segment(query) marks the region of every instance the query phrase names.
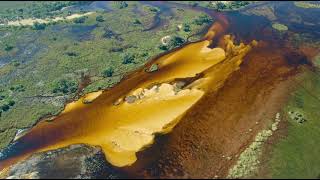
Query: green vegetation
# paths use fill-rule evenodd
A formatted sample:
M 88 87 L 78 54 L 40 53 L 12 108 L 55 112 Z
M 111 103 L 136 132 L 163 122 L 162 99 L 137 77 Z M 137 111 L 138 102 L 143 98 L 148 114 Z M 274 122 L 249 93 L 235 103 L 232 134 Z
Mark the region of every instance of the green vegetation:
M 183 29 L 185 32 L 190 32 L 191 30 L 191 26 L 188 24 L 184 24 Z
M 300 87 L 293 93 L 292 97 L 284 111 L 287 115 L 286 117 L 288 125 L 288 131 L 286 137 L 282 139 L 280 139 L 278 143 L 274 145 L 271 158 L 267 166 L 270 167 L 270 176 L 273 178 L 318 178 L 320 173 L 320 158 L 319 154 L 320 150 L 320 146 L 316 146 L 320 141 L 320 120 L 319 122 L 320 113 L 319 109 L 320 105 L 319 95 L 320 91 L 320 77 L 312 72 L 307 72 L 296 80 L 301 82 L 302 87 Z M 299 112 L 308 120 L 301 124 L 294 119 L 290 118 L 291 114 L 290 112 Z
M 133 23 L 133 24 L 137 25 L 141 25 L 142 24 L 141 21 L 140 21 L 137 19 L 135 19 Z
M 130 54 L 124 54 L 123 57 L 122 63 L 125 64 L 133 63 L 135 59 L 135 56 Z
M 194 23 L 197 25 L 209 24 L 213 22 L 212 18 L 207 15 L 202 15 L 204 16 L 199 16 L 198 18 L 194 20 Z
M 4 50 L 7 51 L 11 51 L 14 47 L 10 45 L 6 44 L 5 45 L 5 46 Z
M 194 7 L 198 6 L 213 9 L 219 11 L 223 11 L 238 10 L 250 4 L 252 2 L 244 1 L 195 1 L 175 1 L 176 3 L 180 3 L 187 4 Z
M 317 4 L 309 2 L 297 1 L 298 2 L 293 2 L 295 6 L 302 8 L 320 8 L 320 4 Z
M 45 23 L 41 23 L 35 22 L 33 26 L 34 29 L 37 30 L 44 30 L 46 28 L 46 24 Z
M 5 2 L 1 2 L 0 13 L 0 24 L 2 20 L 4 22 L 9 21 L 16 20 L 19 18 L 44 18 L 51 17 L 63 14 L 65 14 L 68 12 L 61 11 L 59 11 L 65 7 L 78 5 L 82 5 L 92 3 L 89 1 L 57 1 L 53 2 L 39 1 L 19 1 L 15 2 L 7 1 L 3 1 Z
M 113 75 L 114 71 L 115 70 L 111 67 L 107 68 L 104 72 L 103 70 L 103 73 L 102 73 L 104 77 L 111 77 Z
M 117 8 L 121 9 L 129 7 L 128 6 L 128 4 L 124 1 L 115 1 L 117 2 L 113 2 L 115 3 Z
M 86 16 L 82 16 L 82 17 L 77 18 L 72 21 L 75 23 L 79 23 L 77 24 L 81 23 L 84 23 L 87 17 Z
M 77 91 L 78 87 L 76 82 L 64 79 L 61 79 L 54 83 L 54 89 L 51 91 L 54 93 L 61 93 L 65 94 L 74 93 Z
M 126 2 L 127 6 L 123 8 L 115 7 L 115 1 L 112 5 L 113 14 L 100 11 L 86 17 L 84 23 L 78 23 L 71 21 L 62 21 L 55 24 L 46 25 L 43 29 L 39 30 L 35 28 L 13 27 L 0 26 L 1 39 L 0 48 L 0 57 L 12 60 L 0 68 L 0 88 L 1 106 L 7 104 L 10 108 L 6 111 L 1 110 L 0 125 L 0 148 L 5 147 L 14 137 L 16 130 L 30 127 L 42 117 L 46 115 L 55 115 L 63 110 L 64 104 L 69 100 L 75 97 L 78 87 L 84 76 L 90 77 L 91 83 L 79 94 L 110 88 L 116 84 L 129 72 L 135 70 L 145 64 L 150 58 L 164 51 L 159 48 L 162 37 L 169 35 L 175 37 L 172 46 L 180 46 L 188 36 L 201 31 L 210 24 L 197 25 L 192 22 L 205 13 L 189 10 L 180 11 L 173 9 L 175 15 L 171 17 L 164 13 L 160 15 L 161 19 L 168 22 L 168 26 L 161 26 L 155 30 L 142 31 L 152 26 L 156 13 L 149 9 L 159 9 L 150 5 L 145 5 L 138 2 Z M 22 5 L 24 18 L 34 16 L 26 13 L 32 11 L 26 9 L 29 5 Z M 189 25 L 190 31 L 176 30 L 179 24 Z M 134 13 L 132 9 L 137 6 L 143 15 Z M 68 13 L 68 9 L 50 14 Z M 40 4 L 46 4 L 51 2 L 36 2 Z M 16 19 L 11 16 L 7 19 Z M 7 50 L 6 46 L 12 47 Z M 43 13 L 44 18 L 48 16 Z
M 287 31 L 288 29 L 288 27 L 283 24 L 278 23 L 274 23 L 273 25 L 272 23 L 272 27 L 277 30 L 280 31 Z
M 103 22 L 104 20 L 104 19 L 102 15 L 98 15 L 96 18 L 96 21 L 99 22 Z
M 169 43 L 166 45 L 161 44 L 159 47 L 159 49 L 163 50 L 165 51 L 170 50 L 177 47 L 181 46 L 182 44 L 186 42 L 186 40 L 181 37 L 177 36 L 173 36 L 175 37 L 171 37 Z
M 148 70 L 147 68 L 147 72 L 151 72 L 149 73 L 157 71 L 159 68 L 157 64 L 152 64 Z

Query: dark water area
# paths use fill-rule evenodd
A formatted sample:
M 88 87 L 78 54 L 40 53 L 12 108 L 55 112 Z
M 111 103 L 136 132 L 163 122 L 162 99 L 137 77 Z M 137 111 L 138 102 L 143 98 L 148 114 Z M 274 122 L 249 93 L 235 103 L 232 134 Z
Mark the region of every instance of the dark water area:
M 306 33 L 310 34 L 313 38 L 319 38 L 320 36 L 320 8 L 308 8 L 308 9 L 295 6 L 293 2 L 278 2 L 272 4 L 275 10 L 275 14 L 278 18 L 277 22 L 278 21 L 288 26 L 289 30 L 290 31 L 298 33 Z
M 110 4 L 111 2 L 109 1 L 93 1 L 92 3 L 84 5 L 78 6 L 72 6 L 64 9 L 64 10 L 71 11 L 71 12 L 75 11 L 75 12 L 83 10 L 88 11 L 98 11 L 111 12 L 112 10 L 111 6 L 110 8 Z
M 61 34 L 61 33 L 68 37 L 71 37 L 73 40 L 78 41 L 85 41 L 90 40 L 94 37 L 91 34 L 91 32 L 98 26 L 96 25 L 55 25 L 57 26 L 52 26 L 51 30 L 52 32 Z

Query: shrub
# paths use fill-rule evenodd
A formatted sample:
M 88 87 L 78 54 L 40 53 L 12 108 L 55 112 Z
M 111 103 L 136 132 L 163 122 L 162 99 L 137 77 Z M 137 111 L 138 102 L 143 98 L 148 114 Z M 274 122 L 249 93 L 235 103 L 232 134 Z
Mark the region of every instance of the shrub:
M 15 105 L 15 101 L 11 100 L 8 102 L 9 107 L 10 106 L 14 106 Z
M 138 19 L 135 19 L 134 23 L 133 21 L 133 24 L 138 25 L 142 24 Z
M 155 12 L 161 11 L 159 9 L 155 7 L 151 7 L 150 10 L 150 11 Z
M 164 50 L 164 51 L 172 49 L 180 46 L 187 41 L 184 40 L 184 39 L 178 36 L 173 36 L 175 37 L 172 37 L 167 45 L 165 45 L 161 44 L 159 47 L 159 49 Z
M 104 70 L 102 74 L 103 74 L 104 77 L 111 77 L 112 76 L 114 72 L 113 68 L 109 67 L 108 69 Z
M 11 51 L 14 47 L 10 45 L 6 44 L 5 45 L 5 46 L 4 50 L 7 51 Z
M 164 51 L 170 50 L 168 48 L 168 46 L 161 44 L 159 47 L 159 49 L 163 50 Z
M 186 24 L 185 23 L 183 30 L 186 32 L 190 32 L 191 30 L 191 29 L 190 25 Z
M 96 21 L 101 22 L 105 21 L 104 20 L 103 16 L 101 15 L 100 15 L 96 17 Z
M 217 2 L 216 5 L 217 10 L 222 10 L 227 8 L 227 7 L 224 3 L 220 2 Z
M 46 24 L 45 23 L 41 23 L 35 22 L 33 26 L 33 29 L 38 30 L 44 30 L 46 28 Z
M 212 18 L 207 15 L 201 15 L 203 16 L 199 16 L 196 20 L 195 18 L 194 23 L 197 25 L 209 24 L 212 23 L 213 19 L 212 21 Z
M 83 23 L 85 22 L 86 18 L 87 17 L 83 16 L 75 19 L 74 20 L 73 22 L 78 24 Z
M 148 70 L 146 71 L 151 73 L 152 72 L 153 72 L 157 71 L 159 68 L 157 64 L 152 64 Z
M 120 2 L 116 2 L 119 9 L 122 9 L 128 7 L 128 4 L 127 3 L 123 1 L 118 1 Z
M 53 91 L 51 92 L 56 93 L 61 93 L 65 94 L 74 93 L 77 91 L 77 83 L 73 81 L 69 81 L 65 79 L 62 79 L 60 80 L 56 82 L 55 82 Z
M 24 92 L 25 90 L 25 89 L 23 85 L 18 85 L 10 87 L 11 92 L 12 91 L 19 92 Z
M 135 58 L 133 55 L 125 54 L 123 58 L 122 64 L 123 63 L 124 64 L 128 64 L 133 62 Z
M 73 56 L 73 57 L 77 56 L 77 53 L 73 52 L 67 52 L 65 53 L 69 56 Z
M 173 48 L 177 47 L 183 44 L 184 42 L 185 44 L 185 40 L 182 38 L 178 36 L 175 36 L 170 40 L 169 45 L 170 46 Z
M 2 111 L 8 111 L 10 108 L 10 106 L 6 104 L 5 104 L 1 106 Z

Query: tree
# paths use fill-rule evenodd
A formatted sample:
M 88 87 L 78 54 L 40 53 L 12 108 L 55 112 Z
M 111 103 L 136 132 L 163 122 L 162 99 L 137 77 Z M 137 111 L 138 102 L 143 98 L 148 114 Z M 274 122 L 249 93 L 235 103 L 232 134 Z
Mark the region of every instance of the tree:
M 186 32 L 190 32 L 191 30 L 191 28 L 189 24 L 185 24 L 183 30 Z
M 195 18 L 194 23 L 197 25 L 209 24 L 212 23 L 213 19 L 212 21 L 212 18 L 207 15 L 201 15 L 203 16 L 199 16 L 196 20 Z
M 133 62 L 135 58 L 133 55 L 125 54 L 123 58 L 122 64 L 123 63 L 124 64 L 128 64 Z
M 101 15 L 99 15 L 96 17 L 96 21 L 101 22 L 105 21 L 104 20 L 103 16 Z
M 5 104 L 1 106 L 2 111 L 8 111 L 10 108 L 10 106 L 6 104 Z
M 172 37 L 167 45 L 163 45 L 163 44 L 159 46 L 159 49 L 164 50 L 164 51 L 172 49 L 180 46 L 187 41 L 184 40 L 184 39 L 178 36 L 173 36 L 175 37 Z
M 44 30 L 46 28 L 46 24 L 44 23 L 35 22 L 33 25 L 33 28 L 36 30 Z
M 107 69 L 102 72 L 104 73 L 102 73 L 104 77 L 111 77 L 113 75 L 114 71 L 115 70 L 111 67 L 107 68 Z
M 116 2 L 119 9 L 122 9 L 128 7 L 128 4 L 124 1 L 118 1 L 120 2 Z
M 225 9 L 226 9 L 227 6 L 223 3 L 221 2 L 217 2 L 216 4 L 217 10 L 220 10 L 218 11 Z
M 61 93 L 66 94 L 73 93 L 77 91 L 77 84 L 76 82 L 64 79 L 62 79 L 60 80 L 56 82 L 55 82 L 53 91 L 51 92 L 56 93 Z
M 5 45 L 5 49 L 4 47 L 5 51 L 11 51 L 14 47 L 10 45 L 6 44 Z
M 166 51 L 168 50 L 168 46 L 161 44 L 159 47 L 159 49 Z
M 74 23 L 81 24 L 79 23 L 84 23 L 86 19 L 86 18 L 87 17 L 84 16 L 74 19 Z
M 10 106 L 14 106 L 15 105 L 15 101 L 11 100 L 8 102 L 9 107 Z
M 170 40 L 169 45 L 170 46 L 173 48 L 177 47 L 183 44 L 184 42 L 185 44 L 185 40 L 182 38 L 178 36 L 175 36 Z

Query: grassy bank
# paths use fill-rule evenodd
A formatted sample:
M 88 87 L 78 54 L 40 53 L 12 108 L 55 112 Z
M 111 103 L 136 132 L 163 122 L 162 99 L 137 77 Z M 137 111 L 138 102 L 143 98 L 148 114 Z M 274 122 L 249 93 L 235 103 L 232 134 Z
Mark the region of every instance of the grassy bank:
M 284 139 L 280 139 L 278 143 L 274 145 L 274 146 L 268 166 L 270 167 L 270 177 L 275 178 L 320 178 L 320 156 L 319 158 L 320 146 L 316 144 L 320 143 L 320 120 L 319 122 L 320 113 L 319 109 L 320 105 L 320 75 L 309 71 L 299 77 L 296 81 L 301 83 L 301 85 L 296 91 L 292 93 L 292 97 L 284 110 L 287 113 L 286 118 L 288 125 L 287 134 Z M 293 117 L 289 115 L 289 112 L 298 112 L 307 120 L 302 123 L 297 122 Z

